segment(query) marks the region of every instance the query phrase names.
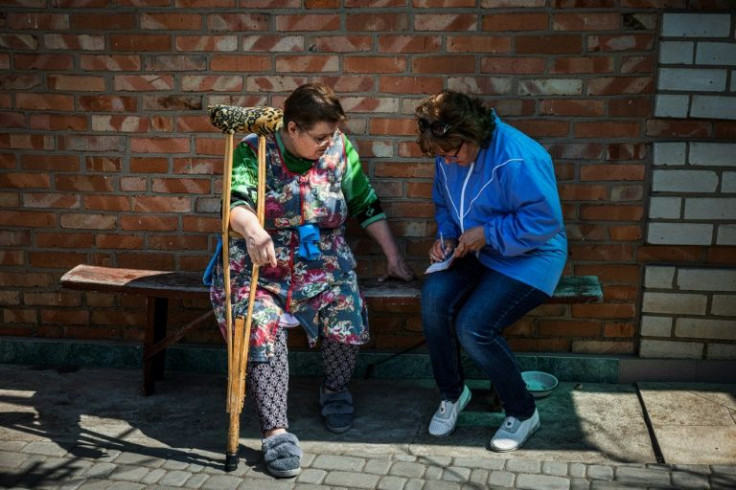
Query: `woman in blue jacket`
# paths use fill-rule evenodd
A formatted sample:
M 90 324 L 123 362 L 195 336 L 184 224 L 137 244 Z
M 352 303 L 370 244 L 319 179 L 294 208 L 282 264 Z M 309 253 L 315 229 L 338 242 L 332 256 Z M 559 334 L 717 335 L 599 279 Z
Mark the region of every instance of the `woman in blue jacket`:
M 427 275 L 422 292 L 422 322 L 429 349 L 434 375 L 442 400 L 429 425 L 429 434 L 436 436 L 448 435 L 454 431 L 458 416 L 472 397 L 465 383 L 460 360 L 460 347 L 489 377 L 505 409 L 506 419 L 491 439 L 490 446 L 493 451 L 511 451 L 520 448 L 539 426 L 539 417 L 533 396 L 527 390 L 514 355 L 502 334 L 505 328 L 548 299 L 553 293 L 566 261 L 567 243 L 552 161 L 542 146 L 521 132 L 504 123 L 478 100 L 449 89 L 422 101 L 416 110 L 420 148 L 425 154 L 434 156 L 436 167 L 432 198 L 436 208 L 437 237 L 429 252 L 430 260 L 436 265 L 447 260 L 449 267 Z

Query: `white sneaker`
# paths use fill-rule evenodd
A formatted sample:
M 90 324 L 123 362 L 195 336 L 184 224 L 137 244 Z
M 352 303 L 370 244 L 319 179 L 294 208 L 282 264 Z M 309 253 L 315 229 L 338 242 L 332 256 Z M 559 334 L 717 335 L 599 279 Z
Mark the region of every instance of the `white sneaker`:
M 438 409 L 433 416 L 428 429 L 430 435 L 435 436 L 445 436 L 450 434 L 455 430 L 459 414 L 466 406 L 472 397 L 471 392 L 467 386 L 464 386 L 463 391 L 457 401 L 453 403 L 449 401 L 443 400 Z
M 528 419 L 521 421 L 514 417 L 509 416 L 505 418 L 504 422 L 492 438 L 490 442 L 490 447 L 493 451 L 500 452 L 505 452 L 519 449 L 527 440 L 540 426 L 540 421 L 538 412 L 535 408 L 534 414 Z

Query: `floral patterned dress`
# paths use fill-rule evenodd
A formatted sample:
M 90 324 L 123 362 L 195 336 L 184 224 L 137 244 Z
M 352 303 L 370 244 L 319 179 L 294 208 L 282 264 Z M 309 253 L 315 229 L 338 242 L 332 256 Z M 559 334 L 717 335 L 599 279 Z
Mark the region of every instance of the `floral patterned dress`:
M 252 323 L 249 361 L 265 361 L 274 354 L 274 341 L 284 312 L 291 314 L 305 330 L 311 347 L 322 337 L 353 345 L 365 344 L 369 339 L 366 306 L 358 288 L 354 257 L 345 239 L 344 224 L 348 214 L 348 206 L 341 188 L 346 163 L 344 135 L 337 130 L 325 154 L 304 174 L 292 173 L 287 167 L 274 135 L 267 136 L 266 161 L 265 229 L 273 239 L 277 262 L 277 267 L 260 266 Z M 243 239 L 231 239 L 229 249 L 233 318 L 246 317 L 252 265 Z M 225 333 L 225 298 L 222 266 L 218 264 L 213 274 L 210 296 L 221 331 Z M 318 228 L 320 257 L 313 261 L 299 255 L 299 225 L 312 224 Z M 257 135 L 249 135 L 241 142 L 257 149 Z M 250 192 L 253 202 L 255 206 L 255 194 Z

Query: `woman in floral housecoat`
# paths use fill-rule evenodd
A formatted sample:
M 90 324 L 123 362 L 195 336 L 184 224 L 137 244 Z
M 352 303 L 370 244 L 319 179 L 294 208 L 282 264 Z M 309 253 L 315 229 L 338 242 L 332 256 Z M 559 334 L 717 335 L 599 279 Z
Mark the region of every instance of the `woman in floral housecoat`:
M 346 117 L 339 101 L 330 88 L 312 82 L 298 88 L 285 100 L 282 129 L 267 137 L 266 154 L 265 226 L 261 227 L 255 215 L 257 178 L 257 134 L 248 135 L 235 149 L 232 178 L 231 228 L 244 238 L 230 241 L 230 266 L 232 271 L 233 317 L 246 316 L 252 263 L 261 266 L 253 313 L 247 379 L 248 396 L 254 401 L 263 435 L 262 447 L 267 471 L 276 476 L 291 477 L 299 474 L 301 453 L 297 437 L 288 432 L 287 409 L 288 373 L 287 328 L 301 325 L 311 346 L 320 343 L 325 375 L 319 390 L 321 409 L 327 428 L 335 433 L 350 430 L 353 422 L 353 401 L 347 386 L 354 369 L 359 347 L 369 340 L 365 303 L 359 293 L 354 258 L 344 236 L 345 222 L 349 215 L 357 218 L 368 234 L 378 242 L 387 259 L 386 276 L 409 280 L 415 276 L 406 263 L 390 230 L 378 199 L 362 171 L 357 151 L 337 126 Z M 212 276 L 211 298 L 221 330 L 225 332 L 225 302 L 222 267 L 217 265 Z

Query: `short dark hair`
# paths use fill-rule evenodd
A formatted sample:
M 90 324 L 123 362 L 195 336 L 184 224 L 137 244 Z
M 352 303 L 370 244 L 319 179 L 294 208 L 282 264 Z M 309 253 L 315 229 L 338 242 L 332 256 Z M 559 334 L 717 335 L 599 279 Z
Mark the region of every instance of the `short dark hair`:
M 463 141 L 468 141 L 486 149 L 490 143 L 492 133 L 495 126 L 492 110 L 484 105 L 481 100 L 452 90 L 444 90 L 422 100 L 414 112 L 418 122 L 423 119 L 429 125 L 436 120 L 448 126 L 446 133 L 441 136 L 436 135 L 428 128 L 424 130 L 418 127 L 418 143 L 423 153 L 429 155 L 435 155 L 440 151 L 445 152 L 457 149 Z
M 337 97 L 331 88 L 319 83 L 309 83 L 300 86 L 291 93 L 284 103 L 283 120 L 284 127 L 291 121 L 295 122 L 300 128 L 307 130 L 320 122 L 337 123 L 346 119 L 345 113 Z

